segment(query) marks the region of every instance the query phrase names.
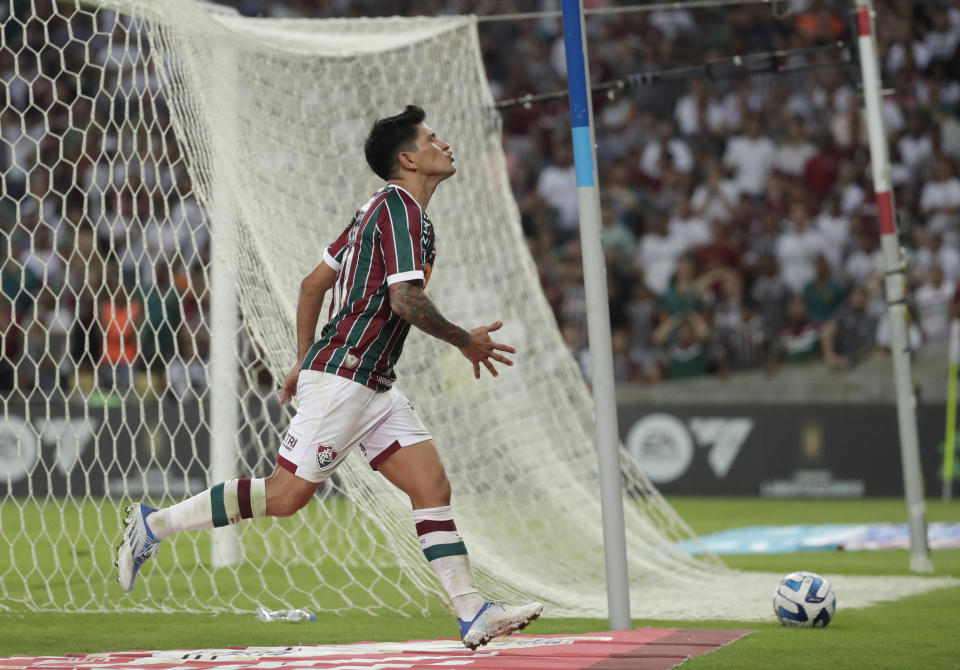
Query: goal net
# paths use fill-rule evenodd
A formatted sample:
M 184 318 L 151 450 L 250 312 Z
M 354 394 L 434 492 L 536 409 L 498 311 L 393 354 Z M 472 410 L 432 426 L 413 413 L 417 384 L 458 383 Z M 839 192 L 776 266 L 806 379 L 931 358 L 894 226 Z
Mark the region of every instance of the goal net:
M 430 203 L 438 231 L 439 263 L 430 294 L 449 318 L 468 327 L 503 319 L 502 339 L 518 347 L 517 366 L 477 382 L 457 351 L 416 332 L 408 339 L 398 381 L 434 435 L 454 488 L 454 510 L 484 594 L 541 599 L 554 615 L 605 616 L 602 536 L 590 398 L 540 290 L 507 182 L 493 101 L 487 88 L 473 19 L 257 20 L 211 14 L 188 0 L 159 3 L 45 3 L 6 18 L 0 62 L 11 75 L 3 115 L 4 184 L 2 255 L 5 359 L 0 457 L 3 539 L 11 554 L 0 568 L 2 603 L 44 610 L 251 610 L 258 606 L 306 606 L 318 611 L 423 612 L 446 601 L 415 540 L 408 500 L 353 455 L 306 509 L 289 520 L 261 519 L 211 533 L 180 534 L 142 574 L 132 595 L 123 597 L 112 571 L 121 508 L 134 499 L 166 506 L 229 476 L 268 475 L 291 410 L 278 404 L 277 381 L 295 363 L 295 309 L 300 279 L 318 263 L 324 249 L 379 184 L 362 157 L 362 142 L 373 121 L 415 101 L 456 149 L 459 170 Z M 716 561 L 691 558 L 673 545 L 689 531 L 625 456 L 630 570 L 637 589 L 692 579 L 722 569 Z
M 502 339 L 518 347 L 517 366 L 477 382 L 456 350 L 413 332 L 399 367 L 399 382 L 435 437 L 454 489 L 454 510 L 484 594 L 511 599 L 539 598 L 553 615 L 605 617 L 604 562 L 590 395 L 558 331 L 524 240 L 505 169 L 496 114 L 484 74 L 474 18 L 464 17 L 308 21 L 250 19 L 210 13 L 190 0 L 34 2 L 3 5 L 0 69 L 3 74 L 0 332 L 4 354 L 0 359 L 0 532 L 6 557 L 0 561 L 0 607 L 63 611 L 251 611 L 259 605 L 307 607 L 318 612 L 423 613 L 443 607 L 445 599 L 418 547 L 406 498 L 352 455 L 305 509 L 290 519 L 259 519 L 215 531 L 179 535 L 144 569 L 132 594 L 123 596 L 112 569 L 123 507 L 135 500 L 166 506 L 228 477 L 268 475 L 292 410 L 279 404 L 278 381 L 295 362 L 294 318 L 299 282 L 378 183 L 363 161 L 361 143 L 374 120 L 416 102 L 457 153 L 458 173 L 430 201 L 440 249 L 430 295 L 449 318 L 468 327 L 503 319 Z M 769 589 L 726 569 L 712 555 L 689 556 L 676 542 L 696 538 L 622 451 L 630 580 L 634 616 L 756 618 Z M 716 575 L 725 588 L 703 588 Z

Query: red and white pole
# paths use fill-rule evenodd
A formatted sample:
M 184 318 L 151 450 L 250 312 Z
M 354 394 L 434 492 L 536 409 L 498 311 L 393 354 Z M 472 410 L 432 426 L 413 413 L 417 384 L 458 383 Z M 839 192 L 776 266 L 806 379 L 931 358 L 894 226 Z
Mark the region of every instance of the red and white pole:
M 929 557 L 923 484 L 919 453 L 915 395 L 912 381 L 907 307 L 905 301 L 905 269 L 898 240 L 893 195 L 891 190 L 890 167 L 887 142 L 881 112 L 882 90 L 874 29 L 872 0 L 856 0 L 859 55 L 873 179 L 876 197 L 885 273 L 885 286 L 891 337 L 891 353 L 893 362 L 904 487 L 907 506 L 910 540 L 910 570 L 916 572 L 932 572 L 933 568 Z

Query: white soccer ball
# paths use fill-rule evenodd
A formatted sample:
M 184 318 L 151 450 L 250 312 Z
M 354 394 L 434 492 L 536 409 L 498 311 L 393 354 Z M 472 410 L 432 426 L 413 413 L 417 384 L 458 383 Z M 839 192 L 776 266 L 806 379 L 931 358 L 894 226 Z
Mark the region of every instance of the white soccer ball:
M 791 573 L 780 580 L 773 596 L 773 611 L 784 626 L 799 627 L 826 627 L 834 617 L 836 607 L 836 597 L 830 584 L 826 579 L 812 572 L 799 571 Z

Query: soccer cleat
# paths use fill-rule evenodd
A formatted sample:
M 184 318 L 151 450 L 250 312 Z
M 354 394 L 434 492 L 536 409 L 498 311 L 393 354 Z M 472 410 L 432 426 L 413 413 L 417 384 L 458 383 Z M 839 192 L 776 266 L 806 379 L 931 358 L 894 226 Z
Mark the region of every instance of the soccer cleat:
M 474 651 L 478 646 L 485 645 L 493 638 L 525 628 L 530 622 L 538 618 L 542 612 L 543 605 L 536 602 L 521 606 L 506 605 L 503 601 L 487 601 L 473 620 L 468 622 L 458 619 L 463 645 Z
M 118 547 L 116 565 L 118 581 L 125 592 L 131 592 L 138 571 L 144 562 L 158 552 L 160 540 L 153 535 L 146 522 L 146 517 L 156 509 L 141 503 L 137 503 L 127 507 L 124 521 L 125 529 L 122 543 Z

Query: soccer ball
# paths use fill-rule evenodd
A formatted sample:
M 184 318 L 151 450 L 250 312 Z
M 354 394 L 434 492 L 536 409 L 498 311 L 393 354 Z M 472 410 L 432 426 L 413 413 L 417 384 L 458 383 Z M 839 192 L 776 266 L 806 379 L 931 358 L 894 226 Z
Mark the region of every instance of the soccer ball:
M 784 626 L 799 627 L 825 627 L 831 622 L 836 609 L 836 597 L 829 582 L 815 573 L 801 571 L 791 573 L 780 580 L 773 596 L 773 611 Z

